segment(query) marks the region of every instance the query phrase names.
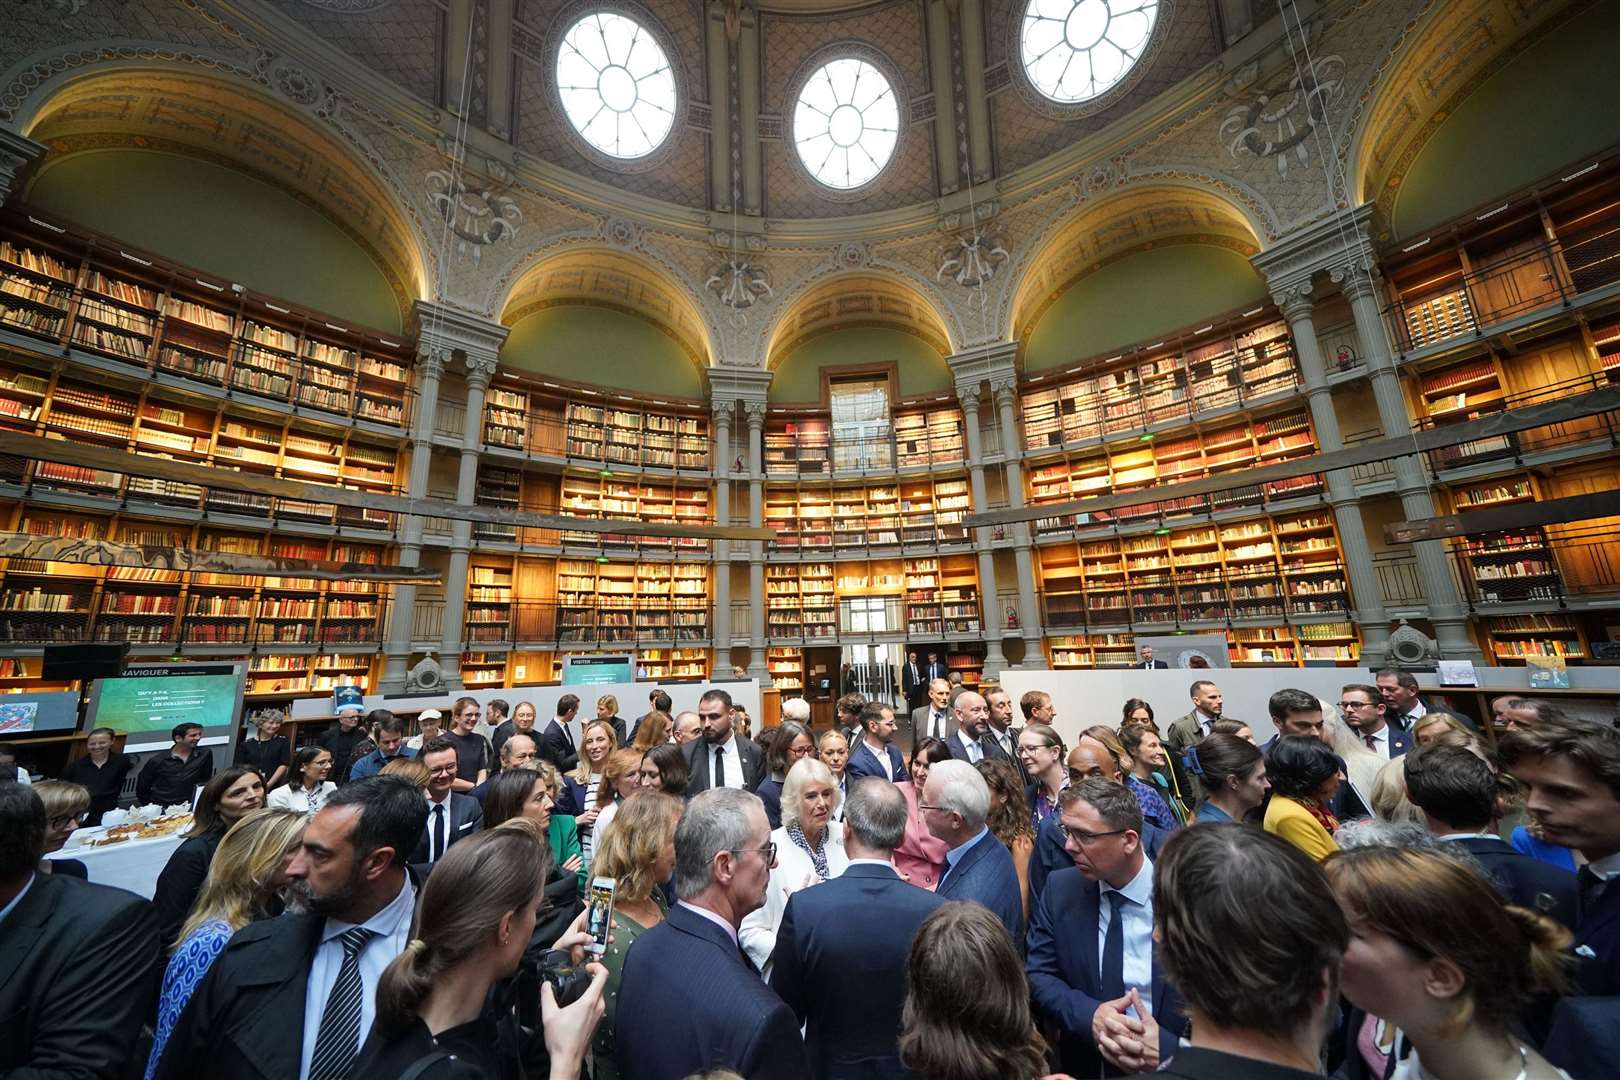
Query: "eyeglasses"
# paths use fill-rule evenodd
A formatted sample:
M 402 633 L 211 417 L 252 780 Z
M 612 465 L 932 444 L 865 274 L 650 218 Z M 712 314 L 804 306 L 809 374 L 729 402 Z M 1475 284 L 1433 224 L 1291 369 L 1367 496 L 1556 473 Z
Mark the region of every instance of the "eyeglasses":
M 1105 837 L 1123 834 L 1126 830 L 1122 829 L 1096 833 L 1078 829 L 1064 827 L 1064 831 L 1067 836 L 1081 846 L 1086 847 Z
M 1337 706 L 1342 710 L 1349 710 L 1363 708 L 1374 708 L 1379 707 L 1381 703 L 1375 702 L 1348 702 L 1340 701 Z
M 760 848 L 752 848 L 728 849 L 734 854 L 739 854 L 747 852 L 759 852 L 765 855 L 766 859 L 767 865 L 774 865 L 778 849 L 776 843 L 772 842 Z
M 937 805 L 927 804 L 918 802 L 918 810 L 931 810 L 948 813 L 956 812 L 950 808 Z

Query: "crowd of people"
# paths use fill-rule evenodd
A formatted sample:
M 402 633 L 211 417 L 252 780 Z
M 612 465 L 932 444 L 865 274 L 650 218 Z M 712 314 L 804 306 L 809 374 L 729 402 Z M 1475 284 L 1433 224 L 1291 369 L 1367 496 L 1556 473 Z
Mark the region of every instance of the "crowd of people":
M 954 685 L 918 665 L 910 709 L 844 694 L 831 727 L 815 731 L 807 701 L 782 701 L 780 725 L 757 732 L 723 689 L 678 714 L 660 690 L 628 726 L 610 695 L 587 717 L 571 693 L 543 723 L 532 703 L 460 699 L 409 724 L 385 709 L 346 715 L 318 740 L 294 749 L 268 716 L 232 766 L 217 770 L 189 724 L 138 773 L 142 800 L 195 803 L 190 830 L 161 873 L 153 902 L 87 881 L 84 863 L 54 857 L 77 827 L 111 810 L 131 766 L 102 729 L 58 781 L 0 784 L 0 1075 L 325 1080 L 359 1077 L 641 1080 L 914 1077 L 920 1080 L 1027 1080 L 1159 1073 L 1187 1079 L 1518 1080 L 1620 1076 L 1620 764 L 1620 731 L 1530 698 L 1502 696 L 1483 725 L 1424 702 L 1407 672 L 1342 686 L 1337 702 L 1282 688 L 1268 702 L 1270 739 L 1226 712 L 1217 682 L 1194 681 L 1187 712 L 1161 728 L 1148 701 L 1129 699 L 1114 721 L 1081 702 L 1061 706 L 1085 717 L 1071 745 L 1051 694 Z M 604 942 L 585 903 L 597 879 L 616 886 Z

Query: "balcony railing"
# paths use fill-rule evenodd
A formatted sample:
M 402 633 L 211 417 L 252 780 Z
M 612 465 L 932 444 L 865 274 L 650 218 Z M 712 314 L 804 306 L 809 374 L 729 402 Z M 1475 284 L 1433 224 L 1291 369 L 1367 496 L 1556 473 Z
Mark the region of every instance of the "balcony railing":
M 1322 474 L 1313 473 L 1260 485 L 1248 485 L 1208 495 L 1190 496 L 1144 503 L 1110 510 L 1100 510 L 1081 515 L 1065 515 L 1038 519 L 1035 524 L 1036 535 L 1074 532 L 1082 537 L 1089 532 L 1107 533 L 1119 527 L 1184 524 L 1187 520 L 1234 512 L 1262 511 L 1290 500 L 1320 496 L 1324 490 Z
M 339 601 L 309 601 L 311 614 L 280 616 L 225 616 L 184 614 L 179 612 L 55 611 L 21 610 L 15 607 L 0 608 L 0 643 L 30 645 L 88 642 L 123 643 L 181 648 L 188 646 L 328 646 L 332 647 L 381 646 L 386 633 L 390 597 L 368 595 L 355 606 L 339 607 Z
M 1400 351 L 1409 352 L 1482 331 L 1496 324 L 1557 305 L 1568 304 L 1586 293 L 1620 282 L 1620 237 L 1608 234 L 1558 249 L 1544 239 L 1493 261 L 1477 263 L 1449 277 L 1443 284 L 1398 298 L 1386 310 L 1386 319 Z
M 1158 580 L 1132 579 L 1128 585 L 1066 593 L 1042 592 L 1040 597 L 1044 630 L 1048 633 L 1084 632 L 1094 628 L 1200 625 L 1226 625 L 1236 621 L 1260 619 L 1307 619 L 1314 621 L 1333 616 L 1346 617 L 1350 608 L 1343 567 L 1337 563 L 1313 564 L 1309 576 L 1235 573 L 1225 570 L 1212 570 L 1190 575 L 1161 575 Z

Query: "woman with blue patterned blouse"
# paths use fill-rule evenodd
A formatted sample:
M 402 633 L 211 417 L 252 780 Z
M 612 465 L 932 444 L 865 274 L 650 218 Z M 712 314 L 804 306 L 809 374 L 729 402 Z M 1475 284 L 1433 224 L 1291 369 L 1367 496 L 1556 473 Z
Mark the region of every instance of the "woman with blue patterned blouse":
M 161 992 L 155 1037 L 145 1073 L 146 1080 L 151 1078 L 171 1032 L 198 985 L 233 934 L 256 919 L 272 916 L 281 910 L 280 891 L 287 882 L 286 869 L 302 837 L 308 817 L 302 813 L 279 807 L 254 810 L 232 825 L 220 841 L 201 892 L 180 933 L 178 943 L 166 969 Z

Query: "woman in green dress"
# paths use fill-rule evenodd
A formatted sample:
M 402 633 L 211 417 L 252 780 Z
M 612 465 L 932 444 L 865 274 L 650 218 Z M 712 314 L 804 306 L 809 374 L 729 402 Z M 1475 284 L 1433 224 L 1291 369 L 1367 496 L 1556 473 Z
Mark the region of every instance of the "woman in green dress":
M 593 877 L 613 877 L 617 883 L 609 948 L 600 960 L 609 972 L 603 999 L 607 1008 L 592 1045 L 595 1080 L 617 1080 L 618 1074 L 615 1062 L 615 1031 L 617 998 L 626 954 L 640 935 L 665 919 L 665 900 L 659 886 L 672 876 L 675 862 L 674 833 L 683 809 L 682 800 L 659 791 L 641 790 L 632 793 L 620 806 L 612 828 L 601 836 L 591 868 Z

